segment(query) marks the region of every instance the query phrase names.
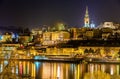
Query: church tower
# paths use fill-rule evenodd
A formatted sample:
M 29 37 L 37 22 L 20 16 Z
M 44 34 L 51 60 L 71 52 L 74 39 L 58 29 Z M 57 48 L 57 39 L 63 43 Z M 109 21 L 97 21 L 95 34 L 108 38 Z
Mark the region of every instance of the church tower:
M 90 24 L 89 26 L 90 22 L 88 11 L 88 7 L 86 5 L 86 10 L 84 20 L 84 27 L 90 27 Z

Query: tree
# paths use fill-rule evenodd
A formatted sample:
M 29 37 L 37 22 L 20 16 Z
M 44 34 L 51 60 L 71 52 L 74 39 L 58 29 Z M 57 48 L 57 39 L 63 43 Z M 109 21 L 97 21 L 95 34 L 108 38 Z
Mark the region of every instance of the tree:
M 89 50 L 90 53 L 94 53 L 94 51 L 91 47 Z
M 89 51 L 90 50 L 86 49 L 84 51 L 85 54 L 89 53 Z
M 29 28 L 28 27 L 24 28 L 25 27 L 19 27 L 18 30 L 18 34 L 21 35 L 30 35 L 31 32 Z

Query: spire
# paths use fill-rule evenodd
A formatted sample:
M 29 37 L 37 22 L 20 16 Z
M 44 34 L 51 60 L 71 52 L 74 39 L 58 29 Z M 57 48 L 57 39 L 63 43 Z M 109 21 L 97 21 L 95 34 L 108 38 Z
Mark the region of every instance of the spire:
M 84 27 L 89 27 L 90 20 L 88 12 L 88 7 L 86 5 L 86 10 L 84 20 Z
M 88 10 L 88 6 L 86 6 L 86 10 L 85 17 L 88 18 L 89 17 Z

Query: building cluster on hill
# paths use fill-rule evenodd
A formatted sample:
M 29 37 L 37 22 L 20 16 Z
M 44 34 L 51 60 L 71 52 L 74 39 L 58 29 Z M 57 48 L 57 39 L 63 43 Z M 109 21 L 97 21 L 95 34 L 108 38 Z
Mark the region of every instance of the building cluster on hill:
M 64 43 L 65 41 L 65 43 L 70 40 L 119 40 L 120 38 L 120 31 L 119 26 L 120 28 L 119 24 L 113 24 L 113 22 L 104 22 L 104 24 L 102 24 L 99 26 L 95 28 L 84 27 L 80 28 L 74 28 L 76 27 L 69 28 L 62 23 L 58 23 L 53 27 L 43 28 L 45 29 L 38 28 L 32 29 L 30 32 L 29 29 L 22 31 L 24 32 L 20 32 L 17 34 L 18 33 L 7 32 L 3 34 L 0 35 L 0 42 L 3 43 L 19 43 L 25 45 L 31 44 L 31 43 L 35 44 L 48 45 L 54 45 L 60 43 Z

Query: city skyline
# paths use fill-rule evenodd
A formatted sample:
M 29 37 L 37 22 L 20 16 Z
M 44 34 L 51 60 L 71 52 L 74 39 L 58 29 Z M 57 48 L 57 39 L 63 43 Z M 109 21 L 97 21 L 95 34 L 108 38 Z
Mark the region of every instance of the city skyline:
M 12 1 L 6 0 L 1 0 L 0 3 L 0 11 L 1 9 L 0 16 L 0 26 L 20 26 L 33 27 L 38 26 L 36 27 L 43 25 L 50 25 L 58 21 L 62 21 L 66 23 L 70 26 L 74 26 L 81 27 L 84 25 L 84 18 L 86 6 L 88 6 L 90 21 L 90 22 L 92 21 L 97 25 L 98 25 L 102 22 L 107 21 L 111 21 L 120 23 L 120 10 L 119 12 L 120 5 L 120 1 L 118 0 L 100 0 L 98 1 L 94 0 L 88 1 L 90 0 L 72 0 L 68 1 L 62 0 L 31 0 L 27 1 L 21 0 L 10 0 Z

